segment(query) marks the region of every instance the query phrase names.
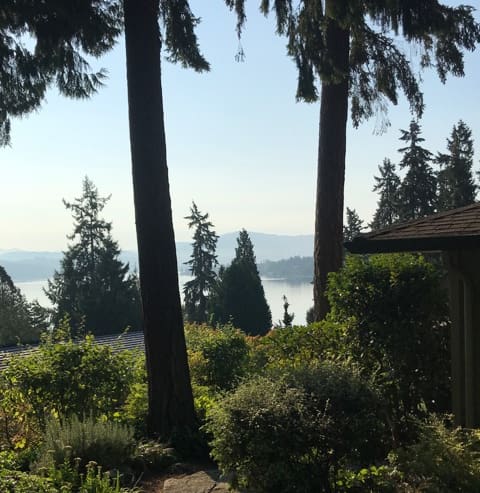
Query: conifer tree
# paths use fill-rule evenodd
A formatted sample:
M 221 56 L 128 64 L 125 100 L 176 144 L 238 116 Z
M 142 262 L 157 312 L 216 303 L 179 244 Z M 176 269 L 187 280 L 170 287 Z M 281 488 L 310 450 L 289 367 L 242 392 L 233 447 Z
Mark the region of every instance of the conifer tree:
M 18 287 L 15 286 L 12 280 L 4 268 L 0 265 L 0 346 L 13 345 L 11 344 L 35 342 L 38 341 L 41 331 L 45 328 L 46 314 L 44 310 L 38 310 L 35 314 L 31 313 L 36 310 L 38 302 L 28 303 Z
M 83 195 L 72 202 L 64 201 L 65 208 L 71 210 L 74 221 L 74 232 L 67 238 L 73 242 L 63 256 L 60 271 L 55 272 L 52 280 L 48 281 L 47 296 L 55 307 L 53 321 L 57 325 L 63 317 L 68 316 L 73 330 L 78 331 L 81 327 L 96 334 L 121 332 L 128 326 L 135 330 L 140 329 L 140 302 L 136 276 L 129 274 L 129 265 L 122 263 L 119 259 L 120 251 L 118 245 L 111 237 L 111 224 L 99 216 L 110 197 L 101 198 L 95 185 L 86 177 L 83 182 Z
M 474 151 L 473 146 L 473 141 L 471 129 L 461 120 L 454 126 L 451 135 L 447 142 L 448 154 L 438 153 L 435 160 L 439 165 L 441 169 L 438 173 L 438 209 L 442 211 L 464 206 L 472 203 L 475 201 L 477 189 L 472 171 Z
M 408 130 L 401 130 L 402 135 L 399 139 L 407 144 L 406 147 L 401 148 L 397 151 L 404 154 L 400 162 L 400 167 L 407 170 L 399 190 L 400 208 L 400 220 L 405 221 L 426 216 L 435 212 L 436 204 L 436 179 L 435 174 L 430 164 L 432 160 L 432 153 L 420 145 L 424 140 L 421 136 L 421 128 L 417 121 L 412 120 Z
M 218 237 L 213 229 L 213 224 L 208 220 L 209 214 L 202 214 L 193 201 L 190 215 L 184 218 L 189 220 L 188 224 L 189 228 L 194 228 L 193 245 L 193 250 L 190 260 L 185 263 L 189 265 L 191 274 L 194 278 L 184 284 L 184 300 L 186 316 L 188 320 L 192 322 L 203 323 L 207 322 L 207 303 L 208 297 L 215 285 L 216 281 L 216 275 L 215 268 L 218 263 L 216 254 L 215 254 Z
M 272 324 L 271 312 L 266 300 L 264 291 L 257 268 L 253 245 L 247 231 L 243 229 L 239 234 L 235 256 L 230 266 L 220 269 L 218 282 L 210 304 L 210 310 L 214 323 L 225 324 L 230 322 L 236 327 L 251 335 L 263 335 L 271 328 Z
M 284 312 L 283 316 L 282 323 L 284 327 L 291 327 L 295 316 L 295 314 L 288 311 L 290 305 L 286 296 L 284 294 L 282 298 L 283 302 L 283 306 Z
M 351 209 L 347 207 L 346 210 L 346 224 L 344 227 L 344 242 L 351 241 L 357 236 L 358 236 L 365 227 L 363 225 L 363 220 L 361 220 L 358 214 L 355 209 Z
M 288 0 L 260 0 L 260 10 L 267 15 L 272 9 L 276 17 L 276 32 L 287 37 L 287 52 L 296 64 L 298 71 L 297 99 L 313 102 L 320 98 L 320 114 L 315 222 L 314 273 L 314 312 L 316 320 L 321 320 L 329 310 L 325 293 L 328 273 L 340 269 L 344 252 L 342 246 L 346 136 L 349 99 L 353 124 L 357 126 L 362 121 L 372 116 L 380 109 L 385 110 L 388 102 L 398 104 L 398 92 L 403 91 L 414 113 L 420 118 L 424 107 L 417 68 L 411 59 L 409 45 L 415 45 L 422 54 L 419 61 L 422 69 L 434 67 L 443 83 L 449 73 L 458 76 L 464 75 L 463 49 L 473 51 L 480 40 L 480 26 L 473 17 L 473 7 L 463 5 L 452 7 L 438 0 L 407 1 L 361 0 L 303 0 L 299 2 Z M 227 5 L 237 13 L 239 33 L 246 20 L 244 5 L 246 0 L 225 0 Z
M 376 183 L 372 190 L 379 193 L 380 197 L 377 203 L 377 208 L 370 226 L 373 229 L 380 229 L 391 225 L 399 220 L 399 192 L 401 181 L 395 171 L 395 166 L 389 159 L 385 158 L 382 165 L 378 167 L 380 173 L 380 177 L 374 176 Z

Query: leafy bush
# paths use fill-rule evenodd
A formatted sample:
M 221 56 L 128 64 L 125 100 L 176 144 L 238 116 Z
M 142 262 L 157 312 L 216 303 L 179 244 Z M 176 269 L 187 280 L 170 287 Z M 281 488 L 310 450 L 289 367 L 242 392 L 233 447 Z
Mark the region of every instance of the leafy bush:
M 391 464 L 401 471 L 408 488 L 398 491 L 421 491 L 427 493 L 476 493 L 480 491 L 480 432 L 476 430 L 463 430 L 459 428 L 449 428 L 441 418 L 432 416 L 424 422 L 416 422 L 419 429 L 419 438 L 417 442 L 394 452 L 389 457 Z
M 341 359 L 344 352 L 343 326 L 328 321 L 324 321 L 306 326 L 280 327 L 269 332 L 266 336 L 249 340 L 253 354 L 250 359 L 254 362 L 251 366 L 256 365 L 255 371 L 260 371 L 264 368 L 303 367 L 306 362 L 313 363 L 325 360 Z
M 0 491 L 3 493 L 58 493 L 59 490 L 55 487 L 49 479 L 30 474 L 23 472 L 16 471 L 0 470 Z
M 214 329 L 204 325 L 188 325 L 185 329 L 191 375 L 194 382 L 199 385 L 211 387 L 215 389 L 230 389 L 234 387 L 245 373 L 249 349 L 245 335 L 240 331 L 228 325 Z
M 260 492 L 295 492 L 328 491 L 335 479 L 335 473 L 341 464 L 353 462 L 369 464 L 384 454 L 382 426 L 377 417 L 379 406 L 376 394 L 357 377 L 338 365 L 324 364 L 319 367 L 291 371 L 269 377 L 257 377 L 240 385 L 234 392 L 223 399 L 210 412 L 206 428 L 214 436 L 211 444 L 213 457 L 225 472 L 234 473 L 237 484 L 253 487 Z
M 338 493 L 399 493 L 402 482 L 402 474 L 397 470 L 387 465 L 376 466 L 374 465 L 367 468 L 362 468 L 359 470 L 345 469 L 338 472 L 335 484 L 335 492 Z
M 107 469 L 118 468 L 126 463 L 130 458 L 135 446 L 132 429 L 118 423 L 103 421 L 99 421 L 93 417 L 88 417 L 82 420 L 75 416 L 59 420 L 51 418 L 47 422 L 42 445 L 39 456 L 38 467 L 46 467 L 52 464 L 58 466 L 69 461 L 80 460 L 80 465 L 85 465 L 90 461 L 94 461 Z
M 220 406 L 210 414 L 210 420 L 207 427 L 214 437 L 212 444 L 212 455 L 224 472 L 234 472 L 235 482 L 247 486 L 255 486 L 259 492 L 276 492 L 293 491 L 293 484 L 297 484 L 298 491 L 302 491 L 302 484 L 310 474 L 312 466 L 321 466 L 322 456 L 318 462 L 315 450 L 322 447 L 322 438 L 329 421 L 320 411 L 314 416 L 309 416 L 305 407 L 306 395 L 299 389 L 290 388 L 286 385 L 261 377 L 240 385 L 234 393 L 221 402 Z M 316 487 L 321 488 L 321 478 L 320 482 Z
M 63 327 L 58 331 L 45 337 L 37 350 L 26 356 L 12 357 L 7 368 L 0 376 L 0 386 L 3 391 L 0 400 L 0 417 L 5 425 L 0 438 L 10 446 L 21 447 L 25 445 L 22 441 L 28 440 L 30 433 L 43 426 L 49 415 L 76 415 L 90 414 L 112 418 L 117 415 L 126 399 L 135 376 L 133 369 L 135 364 L 135 356 L 129 351 L 116 352 L 110 347 L 97 345 L 92 336 L 86 336 L 82 341 L 74 342 Z
M 329 278 L 328 297 L 331 307 L 330 319 L 346 327 L 344 334 L 345 350 L 361 367 L 365 375 L 375 378 L 388 402 L 394 423 L 405 421 L 410 414 L 420 415 L 427 410 L 443 411 L 449 409 L 450 402 L 449 389 L 450 385 L 448 308 L 445 291 L 441 288 L 441 273 L 420 256 L 397 254 L 366 257 L 348 256 L 344 267 L 340 272 L 331 274 Z

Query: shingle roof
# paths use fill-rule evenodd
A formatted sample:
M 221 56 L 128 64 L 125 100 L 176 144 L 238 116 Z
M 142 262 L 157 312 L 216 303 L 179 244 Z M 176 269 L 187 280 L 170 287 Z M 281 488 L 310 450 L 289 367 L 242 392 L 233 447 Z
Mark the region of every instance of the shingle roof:
M 95 336 L 95 342 L 100 345 L 108 345 L 112 347 L 114 351 L 120 350 L 135 349 L 145 350 L 143 331 L 133 331 L 131 332 L 125 332 L 120 334 L 116 334 L 100 336 Z M 38 344 L 32 344 L 34 345 L 20 346 L 0 347 L 0 371 L 4 369 L 7 365 L 10 357 L 23 356 L 30 354 L 38 349 Z
M 353 241 L 345 243 L 346 248 L 353 253 L 366 253 L 406 251 L 428 251 L 449 250 L 465 248 L 480 248 L 480 203 L 475 203 L 467 206 L 436 214 L 419 219 L 399 224 L 386 228 L 359 235 Z

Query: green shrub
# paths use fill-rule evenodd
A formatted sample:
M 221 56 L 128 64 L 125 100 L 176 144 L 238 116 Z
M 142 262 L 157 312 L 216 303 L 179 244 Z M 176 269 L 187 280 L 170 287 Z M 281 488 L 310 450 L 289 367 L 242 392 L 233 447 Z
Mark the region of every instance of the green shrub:
M 313 363 L 325 360 L 341 359 L 344 352 L 344 329 L 342 325 L 326 321 L 304 326 L 282 327 L 270 331 L 266 336 L 252 339 L 250 343 L 253 354 L 250 359 L 254 361 L 257 368 L 253 368 L 258 372 L 265 368 L 304 367 L 306 362 Z
M 386 465 L 376 466 L 374 465 L 367 468 L 362 468 L 359 470 L 346 469 L 338 471 L 334 492 L 339 493 L 400 493 L 402 485 L 402 475 L 396 469 Z
M 336 471 L 342 464 L 355 463 L 370 464 L 386 453 L 382 441 L 384 427 L 377 417 L 379 406 L 376 394 L 356 376 L 338 365 L 324 364 L 319 367 L 290 371 L 269 377 L 258 377 L 243 383 L 232 393 L 219 402 L 210 412 L 206 428 L 212 435 L 212 455 L 224 472 L 233 473 L 238 483 L 264 493 L 328 491 L 335 480 Z
M 245 374 L 248 357 L 249 348 L 244 334 L 230 326 L 221 327 L 214 329 L 204 325 L 188 325 L 185 329 L 187 346 L 189 354 L 189 362 L 192 379 L 196 384 L 224 390 L 233 388 Z
M 450 405 L 449 325 L 446 293 L 441 284 L 441 273 L 420 256 L 396 254 L 366 257 L 348 256 L 341 271 L 330 274 L 327 294 L 331 307 L 330 320 L 344 326 L 344 351 L 359 364 L 366 376 L 375 379 L 389 405 L 392 421 L 396 423 L 405 423 L 409 415 L 424 415 L 427 410 L 442 411 L 448 410 Z
M 45 478 L 23 472 L 15 471 L 0 470 L 0 491 L 3 493 L 57 493 L 60 491 L 46 478 Z M 68 493 L 70 490 L 63 490 Z
M 51 418 L 47 421 L 42 446 L 40 450 L 37 468 L 53 466 L 57 467 L 66 462 L 80 461 L 80 466 L 84 466 L 90 461 L 94 461 L 106 469 L 118 468 L 125 465 L 130 459 L 135 446 L 133 435 L 133 429 L 115 422 L 99 421 L 93 417 L 88 417 L 81 420 L 75 416 L 59 420 Z
M 329 460 L 335 465 L 343 463 L 367 466 L 384 457 L 391 446 L 391 441 L 386 421 L 385 410 L 380 396 L 372 385 L 362 379 L 356 367 L 341 363 L 325 362 L 317 366 L 299 368 L 288 370 L 281 374 L 273 373 L 273 377 L 285 381 L 288 386 L 301 389 L 306 393 L 309 413 L 315 413 L 321 408 L 329 419 L 330 424 L 325 438 L 329 451 Z
M 316 453 L 316 449 L 322 449 L 322 439 L 329 422 L 320 409 L 316 416 L 309 416 L 305 405 L 306 395 L 299 389 L 290 388 L 284 384 L 260 377 L 239 386 L 235 392 L 220 403 L 219 407 L 211 412 L 207 427 L 214 437 L 212 444 L 212 455 L 224 472 L 233 472 L 238 483 L 245 486 L 254 486 L 260 492 L 279 492 L 294 491 L 293 487 L 294 483 L 299 491 L 303 491 L 302 484 L 311 473 L 312 467 L 321 467 L 322 457 Z M 321 477 L 320 482 L 316 487 L 321 488 Z
M 464 430 L 447 426 L 443 420 L 432 415 L 426 422 L 416 422 L 419 429 L 419 438 L 417 442 L 394 452 L 389 457 L 391 464 L 401 471 L 408 488 L 398 491 L 419 491 L 427 493 L 478 493 L 480 489 L 480 432 L 476 430 Z
M 37 350 L 26 356 L 12 357 L 7 368 L 0 374 L 0 387 L 3 391 L 0 397 L 0 421 L 4 421 L 0 433 L 0 443 L 18 448 L 30 443 L 43 427 L 49 416 L 67 416 L 72 414 L 81 415 L 85 414 L 112 418 L 117 417 L 128 396 L 135 379 L 135 355 L 132 351 L 115 352 L 113 348 L 96 344 L 93 336 L 87 336 L 82 340 L 74 343 L 65 330 L 46 336 Z

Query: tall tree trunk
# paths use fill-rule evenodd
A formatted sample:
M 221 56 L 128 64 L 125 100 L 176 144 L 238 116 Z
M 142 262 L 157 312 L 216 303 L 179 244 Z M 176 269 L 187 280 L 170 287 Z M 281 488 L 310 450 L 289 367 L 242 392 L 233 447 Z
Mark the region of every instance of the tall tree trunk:
M 324 318 L 329 309 L 328 302 L 325 296 L 325 291 L 328 273 L 336 271 L 341 267 L 343 252 L 343 221 L 346 131 L 348 112 L 348 77 L 346 76 L 339 83 L 327 82 L 322 83 L 321 94 L 316 204 L 315 215 L 314 274 L 314 317 L 317 321 Z M 330 18 L 327 30 L 327 55 L 329 59 L 335 61 L 335 67 L 344 74 L 348 74 L 349 40 L 349 35 L 348 31 L 341 29 L 335 21 Z M 330 5 L 327 1 L 327 13 Z
M 148 381 L 148 418 L 147 427 L 149 435 L 168 438 L 175 430 L 193 426 L 195 421 L 192 393 L 189 374 L 178 283 L 178 275 L 167 167 L 160 66 L 161 46 L 158 19 L 158 0 L 125 0 L 124 5 L 130 135 L 136 224 Z

